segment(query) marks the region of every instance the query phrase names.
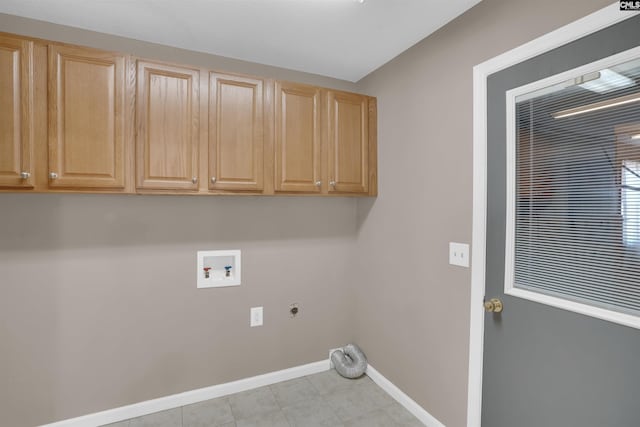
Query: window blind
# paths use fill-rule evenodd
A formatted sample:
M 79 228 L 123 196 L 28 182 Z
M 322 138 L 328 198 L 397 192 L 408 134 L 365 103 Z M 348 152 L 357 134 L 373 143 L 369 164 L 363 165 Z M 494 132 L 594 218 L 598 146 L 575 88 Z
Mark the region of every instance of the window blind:
M 583 75 L 577 75 L 567 81 L 515 97 L 515 207 L 513 274 L 513 287 L 528 290 L 629 314 L 640 315 L 640 58 Z

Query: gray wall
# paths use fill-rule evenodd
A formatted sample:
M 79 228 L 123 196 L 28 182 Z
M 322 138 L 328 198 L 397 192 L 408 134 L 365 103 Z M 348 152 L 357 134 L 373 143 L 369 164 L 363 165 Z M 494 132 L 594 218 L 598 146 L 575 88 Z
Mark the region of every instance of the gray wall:
M 351 323 L 349 280 L 355 237 L 355 205 L 353 200 L 304 198 L 225 198 L 215 197 L 0 194 L 0 279 L 2 294 L 0 301 L 0 425 L 20 427 L 54 421 L 325 359 L 328 350 L 354 339 L 346 325 Z M 198 249 L 242 249 L 243 283 L 237 288 L 195 289 L 195 254 Z M 264 327 L 249 328 L 249 307 L 264 305 Z M 288 304 L 298 301 L 302 311 L 295 320 L 288 317 Z
M 357 262 L 359 266 L 355 292 L 358 296 L 356 308 L 356 339 L 366 351 L 372 365 L 448 427 L 466 426 L 469 320 L 470 270 L 448 265 L 448 241 L 471 242 L 472 204 L 472 70 L 473 66 L 610 4 L 611 0 L 535 0 L 484 0 L 477 6 L 359 82 L 364 92 L 378 97 L 379 119 L 379 197 L 375 200 L 358 200 L 358 223 Z
M 449 427 L 466 425 L 470 270 L 448 266 L 448 241 L 471 242 L 472 143 L 472 66 L 605 6 L 611 1 L 595 0 L 486 0 L 366 78 L 358 86 L 335 80 L 1 15 L 0 30 L 134 53 L 149 57 L 353 90 L 378 96 L 380 196 L 376 199 L 255 198 L 70 195 L 0 195 L 0 342 L 2 346 L 0 401 L 2 424 L 21 426 L 61 419 L 323 359 L 327 349 L 355 339 L 365 349 L 373 366 Z M 196 249 L 243 248 L 243 284 L 240 288 L 196 290 L 193 279 Z M 265 327 L 248 328 L 249 306 L 265 305 Z M 302 304 L 301 318 L 291 321 L 285 312 L 288 304 L 295 301 Z
M 352 331 L 343 326 L 352 322 L 350 286 L 356 229 L 354 198 L 134 196 L 61 194 L 0 194 L 0 425 L 17 427 L 41 424 L 325 359 L 328 349 L 353 341 Z M 124 39 L 0 14 L 0 30 L 27 35 L 138 54 L 142 56 L 351 90 L 356 89 L 352 83 Z M 243 283 L 240 287 L 197 290 L 195 285 L 196 251 L 205 249 L 241 249 L 243 253 Z M 249 307 L 264 305 L 264 327 L 249 328 Z M 288 304 L 299 302 L 302 313 L 295 319 L 288 318 Z

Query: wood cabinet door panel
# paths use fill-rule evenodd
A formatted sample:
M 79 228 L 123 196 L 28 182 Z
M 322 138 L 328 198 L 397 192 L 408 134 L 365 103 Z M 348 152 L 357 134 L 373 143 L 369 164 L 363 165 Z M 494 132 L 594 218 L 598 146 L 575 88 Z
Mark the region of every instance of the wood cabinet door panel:
M 321 191 L 321 150 L 320 115 L 320 88 L 289 83 L 277 82 L 275 100 L 275 190 L 286 192 L 307 192 L 316 193 Z
M 367 97 L 348 93 L 328 91 L 329 161 L 329 179 L 332 184 L 328 187 L 330 192 L 367 193 L 368 189 L 368 163 L 369 141 L 368 131 L 369 127 L 368 118 L 369 114 Z
M 199 133 L 199 70 L 138 61 L 137 119 L 138 130 L 137 139 L 137 187 L 144 189 L 176 189 L 197 190 Z
M 264 106 L 264 80 L 214 73 L 210 73 L 209 96 L 209 168 L 210 174 L 209 189 L 259 191 L 263 190 L 264 158 L 263 154 L 264 136 L 263 110 Z
M 125 184 L 125 150 L 126 128 L 125 73 L 126 57 L 96 50 L 53 45 L 49 49 L 49 157 L 50 187 L 123 189 Z
M 33 187 L 33 170 L 32 166 L 33 132 L 33 42 L 22 39 L 4 36 L 0 36 L 0 187 L 16 187 L 29 188 Z

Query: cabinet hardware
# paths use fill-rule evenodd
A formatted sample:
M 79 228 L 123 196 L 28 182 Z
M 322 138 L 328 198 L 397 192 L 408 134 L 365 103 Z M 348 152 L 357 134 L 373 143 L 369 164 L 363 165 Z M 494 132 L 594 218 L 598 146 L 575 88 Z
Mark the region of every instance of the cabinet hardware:
M 29 177 L 30 179 L 31 174 L 28 172 L 21 172 L 20 174 L 20 178 L 24 180 L 28 179 Z

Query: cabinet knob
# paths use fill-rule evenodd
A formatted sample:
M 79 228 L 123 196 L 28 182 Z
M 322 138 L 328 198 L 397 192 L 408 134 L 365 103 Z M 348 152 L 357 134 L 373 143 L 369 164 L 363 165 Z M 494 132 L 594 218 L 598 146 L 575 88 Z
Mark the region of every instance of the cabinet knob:
M 58 178 L 58 174 L 54 172 L 50 172 L 52 173 L 49 173 L 49 178 L 52 180 L 54 180 Z
M 216 177 L 211 177 L 211 183 L 215 183 L 216 181 Z
M 193 184 L 196 184 L 198 182 L 198 178 L 196 177 L 192 177 L 192 180 L 191 180 Z
M 330 186 L 335 187 L 336 185 L 336 181 L 330 181 Z
M 320 187 L 321 187 L 321 181 L 316 181 L 315 184 L 315 186 Z
M 21 172 L 20 174 L 20 178 L 24 180 L 28 179 L 29 177 L 30 179 L 31 174 L 28 172 Z

